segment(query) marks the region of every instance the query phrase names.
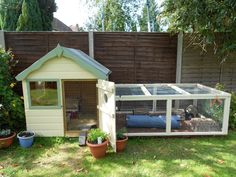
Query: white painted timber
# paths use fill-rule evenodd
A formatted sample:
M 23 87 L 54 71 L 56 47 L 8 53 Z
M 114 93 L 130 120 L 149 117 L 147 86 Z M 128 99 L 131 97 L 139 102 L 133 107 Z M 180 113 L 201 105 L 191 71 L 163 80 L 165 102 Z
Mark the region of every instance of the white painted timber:
M 99 78 L 97 86 L 98 88 L 98 106 L 97 106 L 99 114 L 99 128 L 101 129 L 110 135 L 109 137 L 110 143 L 116 153 L 116 125 L 115 98 L 115 86 L 114 82 L 109 82 L 104 80 L 100 80 Z
M 140 87 L 144 94 L 148 96 L 152 95 L 151 94 L 146 88 L 146 86 L 145 88 L 143 84 L 141 84 Z
M 186 95 L 190 95 L 191 94 L 186 91 L 182 89 L 175 85 L 171 84 L 169 84 L 170 87 L 175 90 L 179 93 L 186 94 Z
M 23 94 L 24 102 L 24 106 L 25 110 L 28 110 L 29 108 L 29 104 L 28 99 L 29 101 L 28 96 L 28 92 L 26 80 L 22 80 L 22 86 Z
M 170 134 L 171 130 L 171 119 L 172 105 L 172 100 L 170 99 L 167 100 L 166 109 L 166 133 L 169 134 Z
M 225 134 L 229 133 L 228 132 L 228 126 L 229 118 L 230 108 L 230 104 L 231 98 L 228 98 L 224 100 L 224 108 L 223 121 L 223 125 L 222 129 Z
M 227 135 L 227 133 L 223 132 L 171 132 L 167 134 L 166 132 L 150 132 L 148 133 L 127 133 L 128 136 L 192 136 L 207 135 Z

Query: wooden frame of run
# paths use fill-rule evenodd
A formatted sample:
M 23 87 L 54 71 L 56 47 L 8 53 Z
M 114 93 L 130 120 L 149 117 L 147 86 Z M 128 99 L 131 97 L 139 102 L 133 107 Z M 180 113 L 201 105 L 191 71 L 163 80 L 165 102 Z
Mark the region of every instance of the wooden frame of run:
M 167 84 L 116 84 L 116 88 L 125 88 L 140 87 L 144 95 L 116 95 L 116 101 L 142 101 L 153 100 L 153 112 L 155 112 L 156 104 L 156 100 L 165 100 L 167 104 L 166 105 L 166 132 L 152 132 L 128 133 L 128 136 L 173 136 L 196 135 L 226 135 L 228 132 L 228 126 L 230 106 L 231 94 L 212 88 L 199 84 L 171 84 L 165 83 Z M 171 132 L 171 121 L 172 101 L 177 99 L 177 105 L 179 100 L 194 100 L 193 104 L 197 104 L 197 100 L 204 100 L 211 99 L 220 99 L 224 101 L 223 114 L 223 118 L 222 127 L 221 131 L 203 132 Z M 178 93 L 176 94 L 156 95 L 152 95 L 145 86 L 153 86 L 151 87 L 160 86 L 166 86 L 174 90 Z M 198 94 L 192 94 L 185 90 L 180 88 L 184 86 L 191 87 L 196 87 L 204 90 L 210 93 Z

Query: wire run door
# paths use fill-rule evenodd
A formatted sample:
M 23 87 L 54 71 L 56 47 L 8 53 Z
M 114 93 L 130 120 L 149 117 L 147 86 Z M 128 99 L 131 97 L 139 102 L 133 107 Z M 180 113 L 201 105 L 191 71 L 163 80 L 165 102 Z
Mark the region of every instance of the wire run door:
M 115 84 L 116 83 L 103 80 L 98 80 L 97 86 L 98 90 L 98 106 L 97 106 L 99 114 L 99 128 L 105 132 L 109 134 L 110 143 L 115 152 L 116 152 L 116 132 L 115 105 Z

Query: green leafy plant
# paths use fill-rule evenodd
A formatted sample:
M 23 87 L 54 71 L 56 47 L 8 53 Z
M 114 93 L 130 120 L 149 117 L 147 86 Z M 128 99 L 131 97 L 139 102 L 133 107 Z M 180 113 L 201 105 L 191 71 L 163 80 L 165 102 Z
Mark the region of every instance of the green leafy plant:
M 0 130 L 2 129 L 7 130 L 5 129 L 18 130 L 24 128 L 25 125 L 24 120 L 24 113 L 23 102 L 21 98 L 15 93 L 13 89 L 16 84 L 15 80 L 12 73 L 13 66 L 14 67 L 18 61 L 14 60 L 14 56 L 11 51 L 5 51 L 4 49 L 0 49 L 0 101 Z
M 123 134 L 127 133 L 127 129 L 125 128 L 120 129 L 118 132 L 117 130 L 116 136 L 117 140 L 122 140 L 126 138 L 126 135 Z
M 224 91 L 225 90 L 225 86 L 223 84 L 219 83 L 218 82 L 215 86 L 216 89 L 219 90 Z
M 96 129 L 91 129 L 88 133 L 87 139 L 89 143 L 96 144 L 98 144 L 98 138 L 101 138 L 102 142 L 106 141 L 108 137 L 108 135 L 100 129 L 98 128 Z
M 208 103 L 206 107 L 207 107 L 206 111 L 209 116 L 219 123 L 222 124 L 223 118 L 223 109 L 224 107 L 223 100 L 220 100 L 216 98 L 214 100 L 210 100 L 210 104 L 207 102 Z
M 222 63 L 228 58 L 233 58 L 233 53 L 235 52 L 236 46 L 235 39 L 236 41 L 236 30 L 235 26 L 236 22 L 236 14 L 235 12 L 236 4 L 234 0 L 220 1 L 213 0 L 205 1 L 197 1 L 169 0 L 165 0 L 162 5 L 163 7 L 162 15 L 161 16 L 165 23 L 169 26 L 168 30 L 174 32 L 181 32 L 181 31 L 189 33 L 189 40 L 184 43 L 189 43 L 188 46 L 192 45 L 201 47 L 203 51 L 207 52 L 208 45 L 214 47 L 214 52 L 220 59 Z
M 236 127 L 236 93 L 232 92 L 231 94 L 231 98 L 230 111 L 229 122 L 229 126 L 231 129 L 235 129 Z
M 231 92 L 231 99 L 230 108 L 229 123 L 229 128 L 234 129 L 236 128 L 236 94 L 235 92 Z M 217 83 L 215 87 L 216 89 L 220 90 L 225 91 L 225 86 L 223 84 L 219 83 Z
M 2 138 L 9 137 L 11 134 L 11 130 L 9 129 L 4 129 L 0 130 L 0 138 Z

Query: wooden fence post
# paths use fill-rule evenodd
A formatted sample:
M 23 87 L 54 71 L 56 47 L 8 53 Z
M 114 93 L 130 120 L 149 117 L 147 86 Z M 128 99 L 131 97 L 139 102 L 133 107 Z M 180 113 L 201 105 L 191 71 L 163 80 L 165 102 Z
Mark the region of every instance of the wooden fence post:
M 94 58 L 94 35 L 93 31 L 89 31 L 88 35 L 88 39 L 89 41 L 88 40 L 89 44 L 89 56 L 92 58 Z
M 181 83 L 182 67 L 182 60 L 183 44 L 183 32 L 181 32 L 178 34 L 177 49 L 177 54 L 176 69 L 176 83 Z M 175 108 L 178 109 L 179 109 L 179 100 L 176 100 L 175 103 Z
M 183 46 L 183 32 L 180 32 L 178 35 L 177 51 L 177 55 L 176 68 L 176 83 L 181 83 L 181 75 L 182 71 L 181 73 L 182 67 L 182 62 Z
M 4 48 L 5 50 L 5 42 L 4 31 L 2 30 L 0 30 L 0 48 Z

